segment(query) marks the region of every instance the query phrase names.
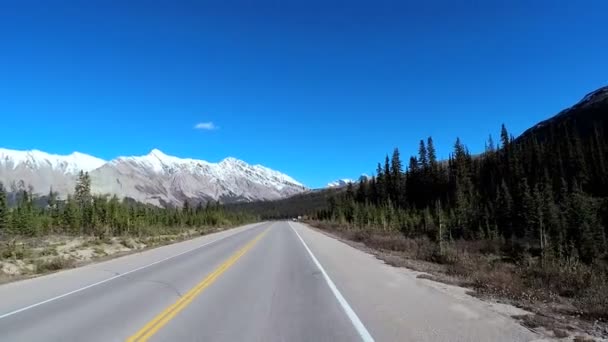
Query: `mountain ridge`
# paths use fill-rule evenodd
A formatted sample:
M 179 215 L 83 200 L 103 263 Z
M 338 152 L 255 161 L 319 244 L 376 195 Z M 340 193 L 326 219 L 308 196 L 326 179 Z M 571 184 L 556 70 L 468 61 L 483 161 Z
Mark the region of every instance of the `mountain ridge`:
M 516 138 L 516 141 L 529 136 L 535 135 L 539 138 L 543 138 L 550 134 L 555 134 L 550 130 L 559 130 L 559 128 L 569 121 L 574 121 L 573 123 L 579 134 L 588 134 L 593 132 L 597 128 L 598 122 L 604 129 L 608 128 L 604 118 L 605 114 L 604 107 L 608 105 L 608 86 L 604 86 L 590 92 L 583 97 L 578 102 L 571 106 L 562 110 L 549 118 L 541 121 L 524 131 L 521 135 Z
M 79 152 L 74 152 L 68 155 L 53 154 L 37 150 L 13 150 L 0 148 L 0 181 L 14 188 L 31 186 L 35 194 L 44 194 L 49 192 L 51 188 L 63 197 L 72 192 L 78 173 L 82 170 L 91 174 L 93 192 L 131 198 L 146 203 L 157 205 L 179 205 L 185 200 L 206 201 L 210 200 L 228 202 L 279 199 L 308 190 L 304 185 L 287 175 L 259 164 L 252 165 L 233 157 L 228 157 L 216 163 L 190 158 L 181 158 L 168 155 L 158 149 L 152 149 L 148 154 L 141 156 L 120 156 L 109 161 Z

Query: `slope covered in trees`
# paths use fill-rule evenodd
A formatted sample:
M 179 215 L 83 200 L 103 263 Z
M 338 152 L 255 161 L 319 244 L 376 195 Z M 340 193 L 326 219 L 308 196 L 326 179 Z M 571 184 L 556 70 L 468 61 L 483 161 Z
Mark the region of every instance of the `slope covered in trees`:
M 509 134 L 503 124 L 498 145 L 489 138 L 484 154 L 473 157 L 460 139 L 456 139 L 453 150 L 447 163 L 438 163 L 432 138 L 420 141 L 417 156 L 410 157 L 406 167 L 403 163 L 398 148 L 378 166 L 376 176 L 355 186 L 349 187 L 345 193 L 332 199 L 328 208 L 315 213 L 317 218 L 354 224 L 358 226 L 398 230 L 407 236 L 426 236 L 435 241 L 459 239 L 495 239 L 511 246 L 522 247 L 535 254 L 560 258 L 578 258 L 588 264 L 606 256 L 608 229 L 608 144 L 607 131 L 608 97 L 604 97 L 578 105 L 514 139 Z
M 341 188 L 330 188 L 311 191 L 279 200 L 226 204 L 224 207 L 226 211 L 241 213 L 246 213 L 259 216 L 262 220 L 275 219 L 285 219 L 297 217 L 305 214 L 312 213 L 325 209 L 328 205 L 329 199 L 345 190 Z

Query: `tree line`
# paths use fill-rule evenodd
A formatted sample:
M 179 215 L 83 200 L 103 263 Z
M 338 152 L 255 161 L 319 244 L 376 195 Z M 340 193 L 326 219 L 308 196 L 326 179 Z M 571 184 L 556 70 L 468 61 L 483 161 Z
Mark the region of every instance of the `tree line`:
M 120 199 L 116 196 L 96 195 L 91 194 L 91 180 L 88 173 L 80 171 L 73 194 L 68 195 L 66 200 L 60 200 L 57 194 L 51 189 L 42 206 L 38 204 L 32 190 L 23 187 L 15 192 L 16 200 L 15 206 L 9 206 L 6 187 L 0 181 L 0 237 L 15 236 L 42 236 L 51 234 L 92 235 L 102 238 L 108 236 L 135 235 L 139 236 L 175 233 L 184 228 L 193 228 L 211 226 L 234 225 L 257 220 L 253 214 L 237 212 L 228 212 L 218 203 L 208 202 L 204 204 L 200 202 L 195 204 L 185 201 L 182 207 L 162 208 L 137 202 L 127 199 Z
M 409 237 L 425 236 L 440 243 L 460 239 L 474 240 L 483 239 L 493 240 L 502 246 L 522 249 L 545 258 L 575 259 L 590 263 L 607 256 L 608 216 L 608 144 L 603 125 L 595 123 L 591 131 L 580 132 L 574 120 L 566 120 L 549 126 L 541 132 L 531 132 L 514 140 L 503 124 L 498 145 L 489 137 L 484 153 L 474 157 L 460 139 L 456 139 L 453 150 L 447 161 L 438 161 L 432 137 L 419 142 L 417 156 L 410 157 L 406 167 L 397 148 L 378 165 L 375 176 L 350 186 L 343 192 L 331 198 L 327 208 L 316 211 L 314 215 L 319 220 L 331 220 L 363 228 L 386 230 L 398 230 Z

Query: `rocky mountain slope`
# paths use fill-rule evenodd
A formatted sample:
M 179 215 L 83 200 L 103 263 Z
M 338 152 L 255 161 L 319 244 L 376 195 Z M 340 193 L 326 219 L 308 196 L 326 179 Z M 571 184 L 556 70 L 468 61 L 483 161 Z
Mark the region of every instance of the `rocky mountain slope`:
M 185 199 L 196 201 L 218 200 L 224 202 L 231 202 L 280 199 L 307 190 L 304 186 L 289 176 L 260 165 L 251 165 L 234 158 L 227 158 L 218 163 L 212 163 L 202 160 L 179 158 L 167 155 L 156 149 L 144 156 L 121 157 L 108 161 L 76 152 L 66 156 L 50 154 L 36 150 L 28 151 L 17 151 L 0 148 L 0 181 L 11 191 L 30 187 L 35 194 L 45 195 L 52 189 L 63 198 L 73 190 L 80 169 L 91 174 L 93 192 L 100 194 L 114 194 L 120 197 L 127 197 L 142 202 L 157 205 L 181 205 Z
M 577 103 L 569 108 L 563 110 L 556 115 L 535 125 L 527 130 L 519 137 L 515 140 L 521 140 L 532 136 L 538 140 L 544 140 L 552 136 L 559 135 L 562 128 L 569 125 L 574 127 L 580 136 L 595 135 L 608 131 L 608 121 L 606 119 L 608 104 L 608 86 L 604 86 L 588 94 Z

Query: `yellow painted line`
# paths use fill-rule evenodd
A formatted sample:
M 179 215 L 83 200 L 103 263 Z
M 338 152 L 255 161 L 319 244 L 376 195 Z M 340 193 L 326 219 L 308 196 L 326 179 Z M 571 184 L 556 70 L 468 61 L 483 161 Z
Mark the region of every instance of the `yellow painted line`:
M 176 302 L 164 310 L 133 335 L 126 340 L 128 342 L 135 342 L 146 341 L 165 325 L 180 312 L 185 308 L 202 292 L 209 286 L 228 269 L 233 265 L 246 253 L 266 234 L 268 229 L 257 236 L 229 258 L 216 269 L 190 290 Z

